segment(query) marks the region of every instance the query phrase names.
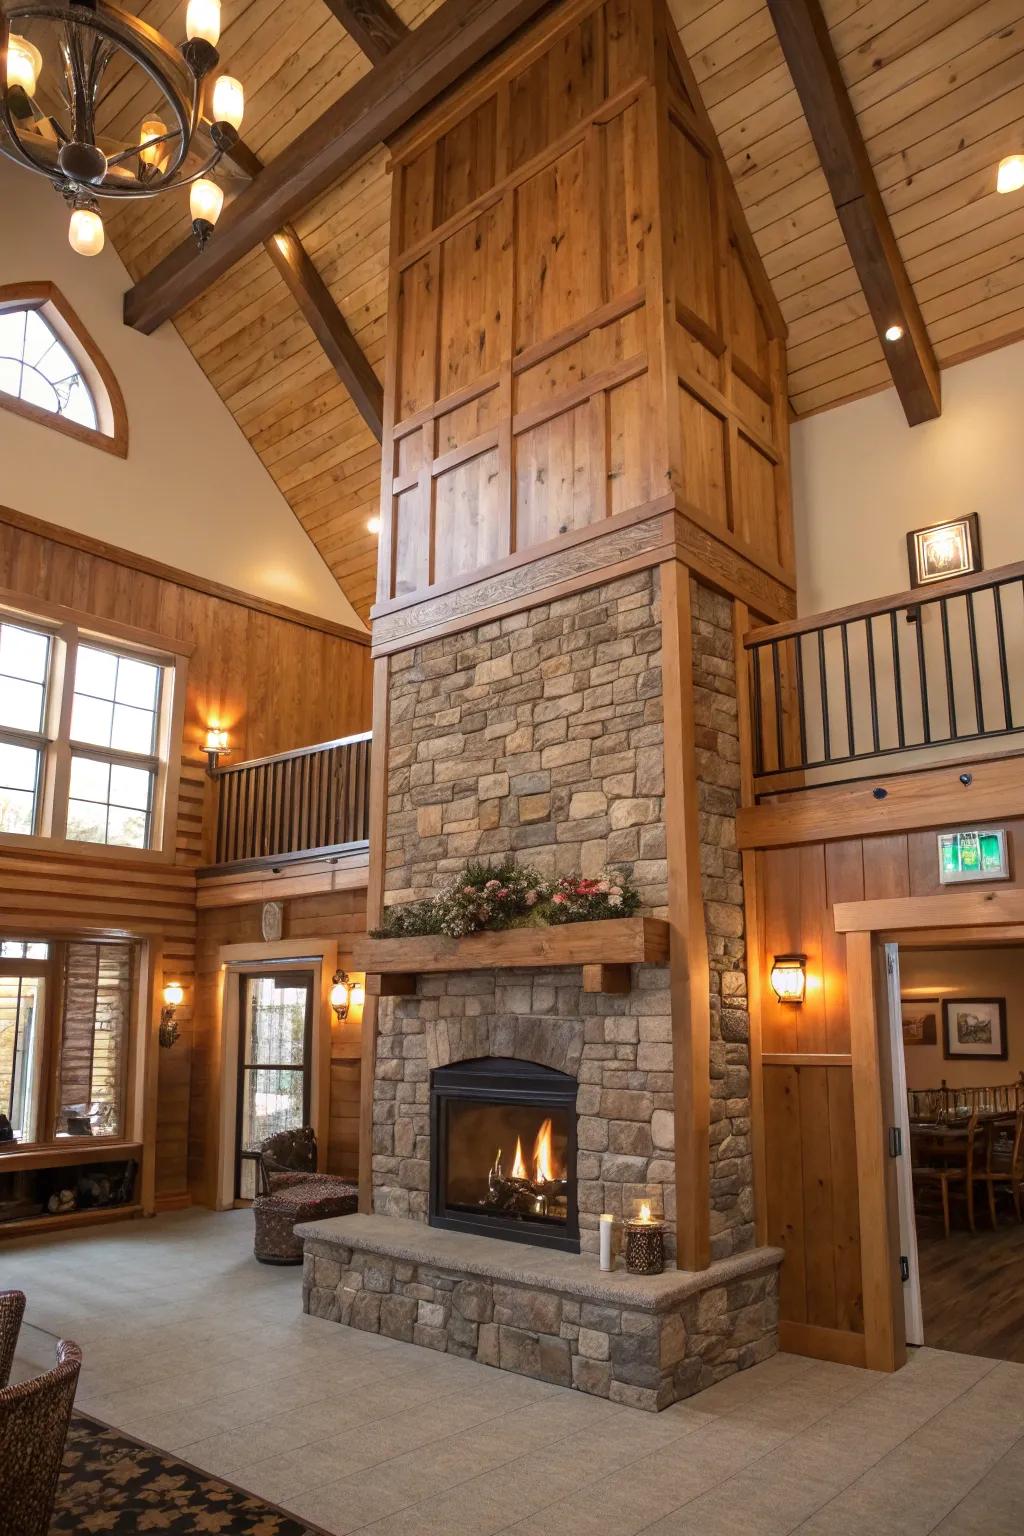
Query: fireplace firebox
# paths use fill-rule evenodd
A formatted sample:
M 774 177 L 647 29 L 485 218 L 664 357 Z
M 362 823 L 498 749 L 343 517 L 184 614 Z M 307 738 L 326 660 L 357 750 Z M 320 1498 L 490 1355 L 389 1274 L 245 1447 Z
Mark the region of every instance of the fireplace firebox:
M 490 1057 L 435 1069 L 431 1077 L 431 1175 L 429 1224 L 576 1252 L 580 1251 L 576 1179 L 576 1079 L 564 1073 L 527 1061 Z

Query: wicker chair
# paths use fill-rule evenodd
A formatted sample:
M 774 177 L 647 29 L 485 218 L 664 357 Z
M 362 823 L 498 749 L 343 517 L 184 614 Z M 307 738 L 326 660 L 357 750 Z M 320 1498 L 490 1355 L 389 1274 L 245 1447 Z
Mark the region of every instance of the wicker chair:
M 259 1167 L 259 1185 L 261 1192 L 253 1202 L 255 1223 L 254 1254 L 259 1262 L 281 1265 L 297 1265 L 303 1261 L 303 1245 L 293 1232 L 297 1223 L 352 1213 L 357 1209 L 358 1191 L 356 1186 L 339 1177 L 317 1173 L 317 1144 L 312 1126 L 299 1129 L 277 1133 L 261 1145 Z
M 55 1367 L 46 1374 L 0 1390 L 0 1536 L 48 1536 L 69 1423 L 81 1366 L 81 1353 L 77 1345 L 69 1341 L 58 1342 Z
M 13 1290 L 0 1292 L 0 1389 L 5 1388 L 8 1384 L 25 1308 L 26 1300 L 24 1292 Z

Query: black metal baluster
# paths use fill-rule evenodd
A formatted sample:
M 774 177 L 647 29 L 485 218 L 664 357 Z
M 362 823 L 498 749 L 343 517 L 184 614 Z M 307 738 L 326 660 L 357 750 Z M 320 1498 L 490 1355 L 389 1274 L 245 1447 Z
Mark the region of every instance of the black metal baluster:
M 993 588 L 993 595 L 1001 685 L 1004 713 L 1004 725 L 1007 730 L 1013 729 L 1013 712 L 1008 670 L 1002 599 L 1002 586 L 998 585 Z M 1024 581 L 1021 589 L 1024 591 Z
M 824 629 L 820 628 L 817 632 L 818 646 L 818 662 L 822 717 L 823 737 L 823 762 L 831 761 L 831 742 L 828 687 L 824 637 Z
M 806 764 L 808 756 L 806 726 L 806 710 L 805 706 L 802 652 L 802 634 L 797 634 L 794 638 L 795 672 L 795 681 L 797 693 L 799 722 L 801 767 Z
M 984 710 L 981 682 L 973 591 L 969 591 L 965 594 L 968 629 L 968 635 L 971 660 L 973 689 L 976 713 L 976 731 L 985 735 Z
M 944 667 L 948 706 L 949 739 L 954 739 L 958 736 L 955 696 L 955 685 L 952 664 L 952 657 L 948 616 L 948 599 L 944 597 L 939 600 L 940 617 L 944 656 Z
M 775 700 L 777 768 L 780 772 L 787 766 L 785 750 L 781 672 L 779 656 L 779 642 L 774 640 L 771 645 L 773 681 Z
M 891 610 L 890 615 L 894 687 L 896 710 L 898 743 L 901 750 L 906 745 L 899 635 L 896 610 Z
M 924 744 L 931 744 L 930 710 L 928 692 L 927 673 L 923 633 L 924 605 L 918 605 L 915 622 L 920 694 L 921 698 Z
M 856 752 L 853 707 L 848 634 L 848 624 L 844 621 L 840 627 L 847 733 L 847 755 L 853 757 Z
M 877 753 L 880 749 L 876 665 L 873 635 L 873 619 L 869 616 L 865 621 L 865 627 L 868 667 L 869 696 L 873 750 Z

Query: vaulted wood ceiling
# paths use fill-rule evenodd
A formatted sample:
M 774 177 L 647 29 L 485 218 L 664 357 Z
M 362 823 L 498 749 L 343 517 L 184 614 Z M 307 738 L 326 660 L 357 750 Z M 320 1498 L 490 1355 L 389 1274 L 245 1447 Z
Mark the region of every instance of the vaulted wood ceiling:
M 996 162 L 1005 154 L 1024 151 L 1024 0 L 821 0 L 834 49 L 899 248 L 937 357 L 944 366 L 1024 335 L 1024 193 L 1002 198 L 994 190 Z M 798 417 L 890 385 L 889 371 L 766 0 L 669 0 L 789 329 L 790 397 Z M 376 541 L 366 524 L 378 511 L 378 445 L 266 249 L 253 250 L 174 321 L 359 613 L 367 615 L 375 586 Z M 246 85 L 245 143 L 266 163 L 372 67 L 327 0 L 225 0 L 221 59 Z M 383 146 L 293 220 L 296 234 L 373 368 L 383 374 L 390 185 Z M 180 241 L 189 224 L 186 198 L 163 198 L 121 210 L 107 226 L 134 279 L 147 272 Z M 150 0 L 139 14 L 173 34 L 182 0 Z M 441 0 L 397 0 L 393 10 L 412 29 L 436 9 Z M 136 98 L 120 103 L 122 133 L 135 134 L 145 103 Z

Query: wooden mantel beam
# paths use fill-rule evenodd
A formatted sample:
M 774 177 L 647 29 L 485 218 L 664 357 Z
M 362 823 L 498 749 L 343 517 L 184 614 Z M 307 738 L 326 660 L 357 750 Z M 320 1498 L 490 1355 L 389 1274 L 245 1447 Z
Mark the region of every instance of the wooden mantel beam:
M 360 49 L 374 64 L 378 63 L 409 35 L 409 30 L 397 15 L 387 0 L 325 0 L 328 6 Z
M 546 6 L 547 0 L 448 0 L 283 150 L 225 210 L 206 250 L 200 254 L 191 240 L 182 243 L 124 295 L 124 322 L 147 334 L 186 307 L 253 248 L 283 228 L 290 218 L 342 177 L 356 163 Z
M 941 409 L 940 373 L 923 318 L 890 223 L 850 98 L 846 88 L 819 0 L 768 0 L 768 7 L 826 177 L 841 226 L 905 414 L 911 426 L 939 417 Z M 903 336 L 892 343 L 884 338 L 887 327 L 901 325 Z

